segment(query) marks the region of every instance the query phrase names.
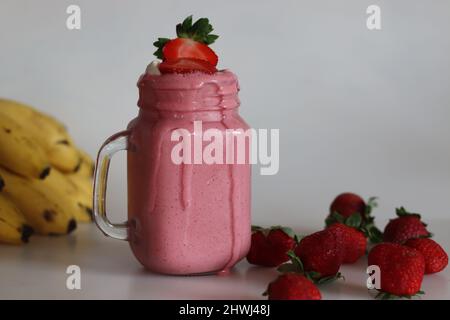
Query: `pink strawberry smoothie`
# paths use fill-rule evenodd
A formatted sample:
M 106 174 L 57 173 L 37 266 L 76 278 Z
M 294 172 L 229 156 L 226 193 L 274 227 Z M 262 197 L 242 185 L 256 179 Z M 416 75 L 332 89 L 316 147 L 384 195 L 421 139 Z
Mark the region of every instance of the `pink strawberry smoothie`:
M 181 128 L 188 129 L 194 136 L 193 121 L 202 121 L 203 130 L 214 128 L 223 132 L 227 129 L 249 129 L 248 125 L 238 114 L 239 103 L 238 95 L 239 87 L 237 78 L 232 72 L 224 70 L 211 74 L 197 72 L 185 74 L 143 75 L 139 80 L 139 115 L 127 126 L 130 133 L 128 153 L 128 205 L 130 246 L 138 260 L 147 268 L 156 272 L 168 274 L 196 274 L 227 271 L 246 255 L 250 246 L 251 167 L 248 160 L 245 164 L 175 164 L 171 158 L 171 152 L 177 141 L 171 141 L 172 131 Z M 246 160 L 250 156 L 246 147 Z M 233 131 L 236 136 L 240 131 Z M 225 150 L 225 134 L 223 144 Z

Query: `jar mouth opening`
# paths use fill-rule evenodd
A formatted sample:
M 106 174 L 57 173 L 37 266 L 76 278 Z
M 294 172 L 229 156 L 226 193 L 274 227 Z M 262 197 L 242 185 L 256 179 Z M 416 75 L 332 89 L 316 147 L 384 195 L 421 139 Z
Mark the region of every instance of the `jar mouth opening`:
M 224 70 L 211 74 L 196 72 L 185 74 L 175 74 L 153 75 L 145 74 L 141 76 L 138 82 L 139 94 L 138 106 L 143 109 L 150 109 L 176 111 L 212 110 L 229 109 L 239 107 L 239 101 L 238 97 L 239 85 L 237 77 L 230 71 Z

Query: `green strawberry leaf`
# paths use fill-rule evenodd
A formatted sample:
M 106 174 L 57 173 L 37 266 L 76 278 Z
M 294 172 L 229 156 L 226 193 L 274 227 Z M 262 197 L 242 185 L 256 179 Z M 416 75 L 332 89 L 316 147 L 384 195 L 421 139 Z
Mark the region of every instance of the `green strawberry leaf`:
M 318 272 L 314 271 L 310 271 L 305 273 L 304 274 L 306 278 L 307 278 L 314 283 L 317 283 L 321 276 L 322 275 Z
M 210 34 L 206 36 L 203 42 L 207 45 L 209 45 L 215 42 L 219 36 L 214 34 Z
M 287 253 L 292 263 L 292 264 L 296 266 L 298 270 L 303 273 L 304 271 L 304 267 L 302 262 L 298 256 L 296 255 L 294 251 L 290 250 Z
M 392 295 L 386 292 L 382 292 L 380 291 L 375 297 L 375 299 L 386 300 L 391 300 L 396 298 Z
M 187 30 L 191 29 L 192 25 L 193 16 L 191 15 L 186 18 L 185 19 L 181 25 L 179 24 L 176 26 L 177 30 L 177 34 L 180 38 L 181 36 L 178 31 L 178 29 L 180 29 L 180 33 L 185 30 Z
M 370 197 L 367 202 L 366 205 L 364 215 L 366 217 L 370 217 L 371 214 L 374 208 L 378 207 L 378 201 L 377 203 L 378 197 Z
M 281 230 L 290 237 L 293 238 L 295 238 L 296 235 L 294 231 L 289 227 L 286 227 L 278 225 L 276 226 L 274 226 L 270 227 L 270 230 Z
M 374 244 L 383 242 L 383 234 L 377 227 L 373 226 L 370 231 L 370 235 L 369 240 Z
M 181 23 L 177 24 L 176 29 L 177 36 L 180 38 L 187 38 L 209 45 L 215 42 L 219 36 L 211 33 L 214 29 L 210 23 L 208 18 L 201 18 L 193 23 L 192 15 L 190 15 Z
M 425 294 L 425 292 L 421 290 L 416 293 L 417 294 L 411 295 L 397 295 L 380 290 L 378 290 L 377 289 L 378 293 L 375 297 L 375 299 L 387 300 L 402 299 L 411 299 L 415 297 L 419 297 L 424 294 Z
M 325 220 L 325 227 L 329 227 L 330 226 L 337 221 L 334 220 L 334 217 L 330 214 Z
M 346 218 L 344 224 L 350 227 L 356 228 L 357 229 L 361 227 L 362 219 L 360 213 L 355 213 L 350 216 Z
M 290 258 L 290 262 L 285 263 L 281 265 L 276 270 L 282 273 L 293 272 L 297 273 L 304 274 L 304 269 L 303 264 L 299 257 L 296 255 L 294 251 L 290 250 L 287 253 L 288 257 Z
M 262 231 L 263 229 L 262 227 L 254 225 L 251 226 L 251 231 L 253 232 Z
M 163 59 L 163 55 L 162 50 L 166 43 L 170 41 L 170 39 L 166 38 L 158 38 L 158 40 L 153 43 L 154 46 L 158 48 L 157 49 L 154 53 L 155 56 L 159 59 Z
M 396 208 L 396 215 L 399 217 L 410 216 L 414 216 L 420 219 L 421 219 L 421 215 L 417 213 L 414 213 L 408 212 L 403 206 L 399 208 Z
M 292 228 L 279 225 L 276 226 L 274 226 L 270 227 L 269 231 L 274 230 L 281 230 L 287 235 L 293 239 L 298 244 L 303 236 L 298 235 L 294 232 Z
M 362 219 L 361 226 L 360 230 L 364 233 L 371 243 L 378 243 L 382 242 L 383 234 L 380 230 L 376 227 L 374 222 L 375 218 L 372 214 L 373 210 L 378 206 L 378 197 L 371 197 L 367 200 L 365 210 L 363 214 L 364 219 Z
M 304 238 L 304 235 L 300 235 L 296 234 L 294 238 L 294 240 L 295 240 L 297 244 L 301 242 L 300 241 Z
M 275 230 L 281 230 L 287 235 L 293 239 L 298 244 L 303 237 L 304 236 L 298 235 L 291 229 L 291 228 L 279 225 L 270 227 L 271 228 L 264 228 L 256 225 L 252 225 L 251 227 L 251 231 L 252 233 L 259 232 L 263 233 L 266 237 L 268 235 L 270 231 Z
M 372 223 L 364 226 L 362 230 L 365 235 L 370 241 L 372 243 L 379 243 L 383 241 L 383 233 Z
M 266 228 L 254 225 L 252 225 L 251 228 L 251 232 L 254 233 L 259 232 L 263 234 L 265 238 L 266 237 L 267 237 L 269 233 L 272 229 L 270 228 Z
M 335 223 L 345 223 L 345 218 L 337 212 L 333 212 L 326 218 L 325 222 L 326 226 L 327 227 Z

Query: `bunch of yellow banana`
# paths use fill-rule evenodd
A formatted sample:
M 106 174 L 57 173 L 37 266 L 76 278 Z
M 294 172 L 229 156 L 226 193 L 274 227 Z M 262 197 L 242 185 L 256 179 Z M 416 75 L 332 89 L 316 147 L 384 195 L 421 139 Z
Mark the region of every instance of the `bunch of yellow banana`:
M 9 100 L 0 99 L 0 243 L 18 244 L 26 242 L 33 231 L 45 235 L 55 235 L 68 234 L 76 228 L 77 222 L 91 222 L 92 210 L 92 178 L 94 165 L 93 161 L 89 155 L 75 146 L 64 125 L 48 115 L 44 114 L 29 106 Z

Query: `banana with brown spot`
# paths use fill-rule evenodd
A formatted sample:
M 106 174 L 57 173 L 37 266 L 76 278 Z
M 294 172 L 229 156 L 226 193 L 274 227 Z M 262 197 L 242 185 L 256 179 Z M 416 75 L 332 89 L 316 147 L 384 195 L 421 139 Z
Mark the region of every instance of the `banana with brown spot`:
M 5 194 L 0 194 L 0 243 L 10 244 L 17 245 L 27 243 L 29 238 L 32 234 L 33 230 L 27 223 L 23 214 Z
M 0 167 L 0 175 L 3 177 L 5 185 L 2 191 L 16 206 L 23 214 L 27 222 L 37 233 L 45 235 L 60 235 L 72 232 L 76 227 L 76 221 L 74 217 L 73 210 L 70 206 L 65 203 L 63 198 L 60 198 L 59 195 L 48 190 L 44 192 L 42 188 L 38 187 L 36 182 L 42 183 L 42 180 L 24 178 L 14 174 Z
M 13 119 L 6 114 L 0 113 L 0 165 L 1 165 L 18 174 L 26 177 L 43 178 L 49 173 L 50 167 L 49 160 L 44 150 L 30 134 L 19 124 Z
M 65 172 L 70 172 L 74 171 L 79 167 L 81 160 L 80 154 L 75 147 L 71 138 L 64 126 L 52 117 L 39 111 L 32 107 L 15 101 L 4 99 L 0 99 L 0 113 L 9 117 L 19 124 L 28 134 L 34 138 L 45 151 L 50 162 L 55 167 Z

